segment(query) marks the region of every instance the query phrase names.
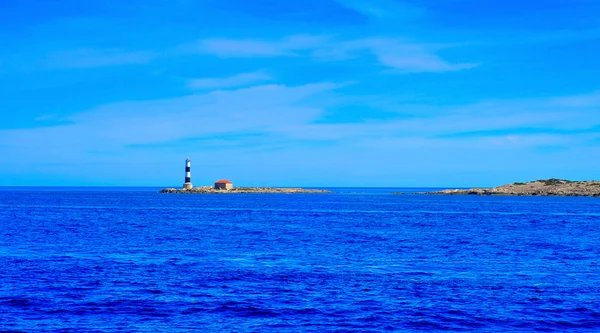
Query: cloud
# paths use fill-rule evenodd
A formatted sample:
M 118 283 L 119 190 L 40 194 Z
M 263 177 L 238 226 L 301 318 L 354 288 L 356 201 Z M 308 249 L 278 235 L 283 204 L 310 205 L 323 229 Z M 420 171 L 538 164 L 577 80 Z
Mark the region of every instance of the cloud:
M 335 61 L 351 59 L 370 54 L 374 56 L 380 64 L 398 73 L 433 72 L 441 72 L 454 71 L 472 68 L 478 65 L 474 63 L 452 63 L 443 59 L 435 53 L 436 49 L 430 45 L 388 38 L 369 38 L 346 41 L 336 41 L 329 37 L 321 36 L 298 35 L 270 41 L 262 40 L 210 39 L 201 42 L 200 52 L 222 57 L 263 57 L 296 56 L 304 55 L 322 61 Z
M 43 114 L 45 115 L 41 115 L 35 118 L 34 117 L 34 121 L 38 122 L 42 122 L 50 120 L 53 120 L 58 118 L 58 114 Z
M 590 133 L 595 134 L 600 133 L 600 125 L 578 128 L 539 127 L 513 127 L 471 131 L 446 134 L 439 136 L 446 138 L 475 138 L 499 136 L 522 135 L 569 135 L 588 134 Z
M 214 55 L 225 58 L 250 57 L 298 56 L 300 51 L 304 51 L 316 48 L 322 45 L 327 41 L 328 37 L 324 36 L 300 35 L 293 35 L 280 40 L 260 40 L 244 39 L 240 40 L 232 39 L 207 39 L 200 42 L 199 49 L 200 52 Z
M 374 19 L 381 19 L 392 18 L 396 19 L 401 18 L 409 19 L 421 17 L 425 11 L 421 8 L 397 1 L 387 0 L 336 0 L 341 5 Z
M 192 79 L 188 81 L 188 86 L 193 89 L 202 89 L 229 88 L 236 87 L 245 86 L 256 83 L 273 80 L 271 76 L 261 71 L 255 72 L 238 74 L 233 76 L 221 78 L 210 78 Z
M 439 72 L 454 71 L 476 67 L 478 64 L 470 63 L 460 63 L 454 64 L 447 61 L 435 54 L 435 50 L 427 45 L 407 41 L 403 41 L 387 38 L 370 38 L 334 44 L 330 47 L 320 49 L 315 51 L 315 55 L 320 58 L 333 60 L 357 57 L 362 53 L 367 52 L 374 55 L 380 64 L 400 73 L 429 72 Z
M 595 135 L 600 131 L 600 122 L 593 123 L 588 120 L 597 113 L 592 107 L 587 109 L 567 107 L 557 108 L 554 104 L 555 97 L 547 99 L 531 99 L 488 101 L 458 106 L 436 106 L 399 104 L 386 106 L 390 109 L 396 109 L 405 112 L 407 108 L 419 111 L 408 115 L 403 113 L 380 121 L 374 120 L 357 123 L 314 123 L 277 128 L 281 134 L 293 139 L 304 140 L 364 140 L 368 138 L 416 138 L 439 141 L 458 141 L 464 146 L 478 145 L 482 142 L 497 142 L 498 137 L 504 142 L 508 138 L 515 138 L 514 142 L 535 144 L 537 141 L 522 138 L 536 137 L 540 138 L 540 142 L 549 138 L 570 138 L 576 141 Z M 370 105 L 370 101 L 361 101 L 360 103 Z
M 17 158 L 43 159 L 47 161 L 67 161 L 91 154 L 96 157 L 103 152 L 121 153 L 146 147 L 178 147 L 182 150 L 221 146 L 225 149 L 253 149 L 273 147 L 284 149 L 290 145 L 309 142 L 333 142 L 345 146 L 363 145 L 396 150 L 406 147 L 447 147 L 468 149 L 498 146 L 536 147 L 546 145 L 574 145 L 596 138 L 599 125 L 581 120 L 595 114 L 594 108 L 583 109 L 566 106 L 559 109 L 553 102 L 558 99 L 498 101 L 448 107 L 439 106 L 424 115 L 407 118 L 399 117 L 379 121 L 375 120 L 359 123 L 319 123 L 328 108 L 335 108 L 344 102 L 335 91 L 343 88 L 344 84 L 324 82 L 293 86 L 270 84 L 230 90 L 222 90 L 160 100 L 134 101 L 108 104 L 62 119 L 62 125 L 32 129 L 0 130 L 0 142 L 3 142 L 2 155 Z
M 558 106 L 573 107 L 580 108 L 593 107 L 600 108 L 600 91 L 597 91 L 590 94 L 587 94 L 572 96 L 557 98 L 553 100 L 553 103 Z M 600 109 L 597 110 L 600 112 Z
M 88 68 L 125 65 L 142 64 L 147 64 L 157 57 L 156 53 L 141 51 L 130 51 L 118 49 L 78 49 L 76 50 L 51 52 L 45 56 L 43 62 L 45 66 L 53 68 Z
M 90 151 L 120 151 L 128 145 L 152 144 L 206 136 L 236 133 L 271 133 L 274 129 L 294 124 L 308 123 L 319 117 L 322 111 L 319 107 L 303 104 L 311 101 L 316 102 L 322 95 L 339 88 L 342 84 L 324 82 L 296 86 L 274 85 L 265 85 L 228 91 L 216 91 L 208 93 L 190 95 L 171 99 L 123 102 L 104 105 L 63 119 L 70 124 L 59 126 L 0 131 L 0 141 L 12 148 L 11 152 L 16 156 L 25 151 L 26 156 L 38 158 L 68 160 L 67 155 L 73 157 L 86 155 Z

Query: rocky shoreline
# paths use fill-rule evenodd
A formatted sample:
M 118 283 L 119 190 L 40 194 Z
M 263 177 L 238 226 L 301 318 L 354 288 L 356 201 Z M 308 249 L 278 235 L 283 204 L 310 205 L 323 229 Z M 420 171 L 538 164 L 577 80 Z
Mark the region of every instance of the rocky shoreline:
M 493 195 L 516 196 L 573 196 L 600 197 L 600 181 L 572 181 L 552 178 L 554 179 L 532 181 L 524 183 L 514 183 L 492 188 L 453 189 L 431 192 L 424 192 L 420 194 L 443 195 Z
M 270 193 L 293 194 L 307 194 L 330 193 L 332 192 L 328 190 L 296 188 L 281 188 L 259 187 L 243 187 L 226 190 L 216 189 L 214 187 L 206 186 L 202 186 L 189 189 L 185 189 L 167 188 L 159 191 L 159 193 L 178 194 L 231 194 L 254 193 L 266 194 Z

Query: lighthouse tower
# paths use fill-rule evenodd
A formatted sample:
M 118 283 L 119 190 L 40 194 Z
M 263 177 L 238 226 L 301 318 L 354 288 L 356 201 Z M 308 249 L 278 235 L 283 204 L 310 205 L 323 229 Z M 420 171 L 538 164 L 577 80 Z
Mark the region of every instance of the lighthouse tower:
M 185 181 L 183 185 L 183 188 L 186 189 L 192 189 L 193 187 L 192 183 L 191 182 L 191 161 L 189 157 L 186 159 L 185 174 Z

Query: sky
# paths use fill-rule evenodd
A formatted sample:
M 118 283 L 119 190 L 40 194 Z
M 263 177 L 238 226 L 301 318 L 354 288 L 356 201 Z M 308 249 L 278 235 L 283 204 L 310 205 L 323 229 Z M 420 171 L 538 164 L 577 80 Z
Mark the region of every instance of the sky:
M 40 0 L 1 0 L 0 9 L 0 186 L 182 186 L 186 156 L 191 158 L 193 185 L 208 185 L 218 179 L 229 179 L 239 186 L 319 186 L 450 187 L 487 186 L 554 177 L 579 180 L 600 179 L 600 0 L 494 1 L 458 0 L 145 0 L 116 1 Z

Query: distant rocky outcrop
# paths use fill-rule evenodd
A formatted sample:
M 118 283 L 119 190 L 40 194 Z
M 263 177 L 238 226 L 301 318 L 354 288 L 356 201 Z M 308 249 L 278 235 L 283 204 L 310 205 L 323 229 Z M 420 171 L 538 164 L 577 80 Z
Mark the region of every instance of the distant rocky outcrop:
M 229 194 L 252 193 L 281 193 L 285 194 L 306 193 L 331 193 L 327 190 L 295 188 L 282 188 L 260 187 L 240 187 L 227 190 L 223 189 L 216 189 L 210 186 L 203 186 L 190 189 L 167 188 L 158 192 L 161 193 L 186 194 Z
M 458 195 L 496 195 L 519 196 L 577 196 L 600 197 L 600 181 L 572 181 L 553 178 L 551 179 L 534 181 L 523 183 L 518 182 L 497 187 L 491 188 L 453 189 L 431 192 L 425 192 L 422 194 Z

